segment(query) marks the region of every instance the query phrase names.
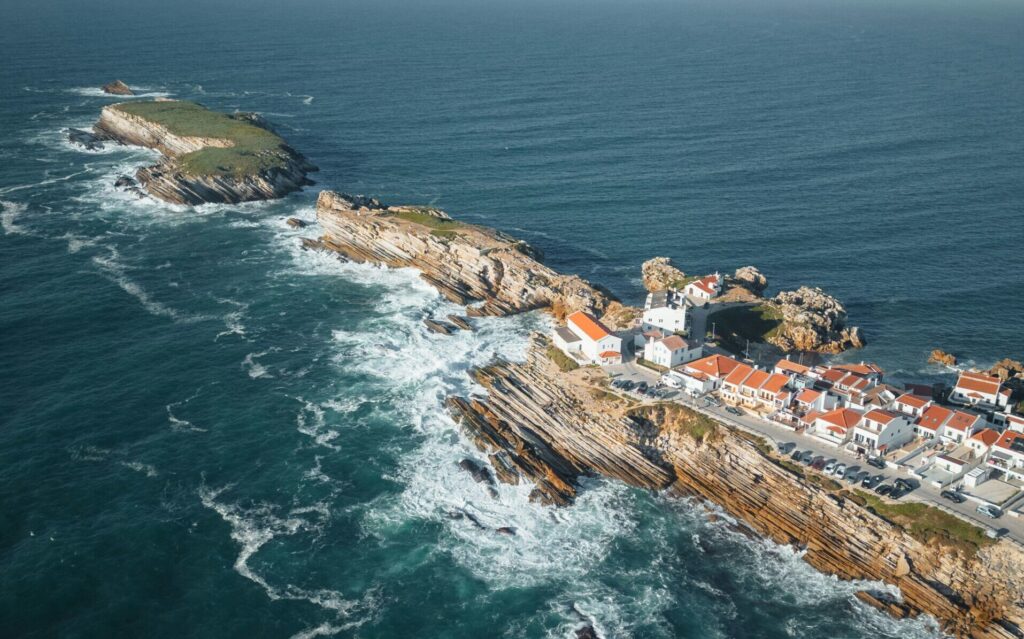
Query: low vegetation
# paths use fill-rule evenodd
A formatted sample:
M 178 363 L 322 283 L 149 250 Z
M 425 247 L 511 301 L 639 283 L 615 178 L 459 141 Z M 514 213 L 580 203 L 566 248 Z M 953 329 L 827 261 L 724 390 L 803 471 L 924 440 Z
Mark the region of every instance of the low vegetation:
M 430 228 L 432 233 L 438 235 L 444 234 L 453 235 L 456 231 L 467 228 L 464 223 L 454 220 L 437 216 L 431 213 L 431 209 L 424 208 L 422 209 L 408 209 L 396 211 L 390 214 L 394 217 Z
M 642 358 L 638 358 L 634 361 L 638 364 L 649 369 L 659 372 L 667 372 L 669 369 L 663 366 L 654 363 Z
M 755 306 L 741 306 L 725 309 L 713 314 L 709 319 L 714 325 L 716 335 L 722 347 L 739 354 L 745 349 L 747 340 L 754 342 L 766 342 L 776 335 L 782 323 L 782 315 L 777 307 L 769 303 L 763 303 Z
M 164 126 L 172 134 L 183 137 L 213 138 L 230 142 L 230 147 L 208 147 L 177 157 L 177 164 L 183 172 L 193 175 L 220 175 L 240 177 L 283 166 L 290 160 L 290 153 L 286 150 L 284 141 L 273 132 L 231 115 L 210 110 L 195 103 L 184 101 L 138 101 L 116 105 L 118 110 Z
M 632 417 L 659 425 L 662 429 L 670 432 L 683 433 L 698 442 L 710 441 L 718 435 L 719 426 L 716 421 L 699 412 L 678 404 L 665 402 L 638 407 L 631 412 Z
M 569 372 L 579 368 L 579 364 L 554 345 L 547 346 L 546 352 L 547 356 L 555 363 L 562 372 Z
M 927 544 L 936 543 L 959 549 L 972 556 L 982 547 L 995 543 L 982 529 L 935 507 L 918 502 L 890 503 L 873 494 L 862 491 L 855 491 L 855 495 L 862 499 L 866 507 L 885 519 L 903 528 L 916 539 Z

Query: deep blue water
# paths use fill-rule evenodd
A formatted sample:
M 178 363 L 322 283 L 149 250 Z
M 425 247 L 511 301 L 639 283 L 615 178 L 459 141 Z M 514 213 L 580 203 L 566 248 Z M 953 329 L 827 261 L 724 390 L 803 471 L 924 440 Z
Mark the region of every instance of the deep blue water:
M 553 267 L 605 283 L 630 302 L 639 297 L 639 264 L 653 255 L 669 255 L 685 270 L 705 271 L 757 264 L 777 289 L 811 282 L 841 297 L 872 343 L 861 353 L 903 379 L 940 377 L 924 360 L 939 345 L 979 364 L 1023 355 L 1024 277 L 1020 248 L 1024 233 L 1024 8 L 1019 3 L 883 2 L 339 2 L 5 2 L 0 35 L 0 635 L 15 637 L 310 637 L 565 637 L 579 624 L 576 606 L 608 637 L 933 637 L 929 621 L 895 622 L 855 601 L 856 588 L 810 570 L 792 550 L 744 538 L 694 506 L 599 481 L 587 487 L 578 506 L 557 511 L 527 503 L 528 487 L 503 487 L 495 500 L 455 466 L 473 452 L 440 408 L 445 394 L 471 391 L 464 371 L 499 354 L 518 356 L 527 329 L 546 324 L 540 315 L 484 322 L 480 332 L 448 338 L 427 334 L 420 320 L 448 307 L 412 274 L 349 266 L 298 250 L 287 215 L 312 220 L 316 188 L 274 203 L 184 211 L 127 197 L 110 188 L 114 178 L 153 157 L 137 149 L 83 154 L 62 142 L 62 128 L 87 125 L 110 100 L 94 89 L 117 76 L 146 91 L 263 113 L 321 168 L 317 185 L 404 202 L 426 202 L 527 238 L 546 252 Z M 517 526 L 511 539 L 446 516 L 453 507 L 471 511 L 489 526 Z

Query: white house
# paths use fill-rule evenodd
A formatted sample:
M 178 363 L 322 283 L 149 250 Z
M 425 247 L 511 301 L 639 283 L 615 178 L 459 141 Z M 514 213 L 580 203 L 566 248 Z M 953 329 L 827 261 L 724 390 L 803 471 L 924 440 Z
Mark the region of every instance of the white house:
M 644 359 L 665 368 L 673 368 L 681 364 L 692 361 L 700 357 L 703 347 L 699 344 L 692 344 L 678 335 L 673 334 L 659 339 L 649 339 L 644 350 Z
M 691 305 L 683 294 L 673 289 L 649 293 L 647 297 L 641 321 L 642 331 L 648 331 L 655 329 L 659 329 L 669 334 L 674 333 L 685 333 L 687 329 L 687 310 Z
M 914 395 L 911 393 L 905 393 L 897 398 L 894 405 L 894 409 L 913 418 L 917 418 L 921 416 L 925 410 L 931 403 L 930 399 Z
M 585 312 L 577 311 L 568 316 L 566 328 L 579 339 L 579 351 L 585 359 L 591 362 L 603 365 L 622 363 L 622 343 L 620 338 L 614 335 L 596 319 Z M 563 337 L 556 333 L 555 340 L 559 339 L 568 344 Z M 573 352 L 566 351 L 571 357 Z
M 867 412 L 853 430 L 853 444 L 863 452 L 873 453 L 890 451 L 898 448 L 910 441 L 914 438 L 914 429 L 906 415 L 885 409 L 874 409 Z
M 837 399 L 833 396 L 825 392 L 809 388 L 807 388 L 798 393 L 795 399 L 795 404 L 799 412 L 803 414 L 814 412 L 824 413 L 835 408 L 837 404 Z
M 984 428 L 971 435 L 966 444 L 975 454 L 978 458 L 985 458 L 991 450 L 993 446 L 1000 438 L 999 432 L 989 428 Z
M 917 435 L 924 439 L 934 439 L 940 436 L 946 423 L 953 416 L 953 411 L 941 406 L 933 404 L 924 409 L 921 415 L 914 423 L 914 430 Z
M 962 443 L 975 432 L 983 428 L 986 422 L 980 415 L 965 412 L 957 410 L 953 412 L 949 419 L 946 421 L 939 435 L 942 440 L 947 442 Z
M 723 282 L 723 277 L 717 272 L 712 275 L 706 276 L 693 281 L 686 285 L 684 289 L 684 294 L 693 298 L 706 301 L 712 299 L 720 294 Z
M 1019 432 L 1024 432 L 1024 416 L 1013 414 L 1006 415 L 1006 425 L 1008 430 Z
M 988 465 L 1003 471 L 1008 478 L 1024 482 L 1024 434 L 1016 431 L 1006 431 L 995 443 L 992 448 L 987 461 Z
M 1010 388 L 1003 388 L 1001 381 L 995 377 L 972 371 L 962 371 L 959 376 L 957 382 L 950 395 L 950 401 L 991 410 L 1007 410 L 1011 394 Z
M 810 433 L 830 444 L 841 445 L 849 441 L 854 428 L 861 422 L 862 414 L 847 408 L 838 408 L 822 414 L 816 415 Z

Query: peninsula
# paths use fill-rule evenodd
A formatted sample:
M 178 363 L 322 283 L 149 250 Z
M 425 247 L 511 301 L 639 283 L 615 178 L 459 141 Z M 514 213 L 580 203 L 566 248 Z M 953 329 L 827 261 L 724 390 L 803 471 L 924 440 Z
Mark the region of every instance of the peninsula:
M 109 141 L 155 149 L 164 156 L 156 165 L 139 168 L 134 178 L 151 196 L 175 204 L 232 203 L 279 198 L 312 183 L 305 175 L 318 169 L 276 134 L 259 115 L 245 113 L 227 114 L 214 111 L 193 102 L 172 100 L 122 102 L 104 107 L 93 130 L 91 143 Z M 82 144 L 83 132 L 71 130 L 72 140 Z
M 709 310 L 763 306 L 764 277 L 748 266 L 729 277 L 717 274 L 655 283 L 657 269 L 645 264 L 645 280 L 652 291 L 643 309 L 625 306 L 600 287 L 542 265 L 540 252 L 500 232 L 461 222 L 432 207 L 386 207 L 374 199 L 322 191 L 316 212 L 323 236 L 304 240 L 306 248 L 334 251 L 344 259 L 416 269 L 448 299 L 466 306 L 467 316 L 502 315 L 544 308 L 565 325 L 549 337 L 535 333 L 525 363 L 497 361 L 471 373 L 487 395 L 447 398 L 449 410 L 489 463 L 489 468 L 469 459 L 463 462 L 477 480 L 532 484 L 535 501 L 558 506 L 573 503 L 582 476 L 603 475 L 639 487 L 712 501 L 757 534 L 804 549 L 807 563 L 838 578 L 878 581 L 899 586 L 901 597 L 867 588 L 858 597 L 896 616 L 933 615 L 947 631 L 960 637 L 1019 638 L 1024 624 L 1024 553 L 1013 539 L 1000 539 L 925 500 L 903 501 L 861 486 L 861 474 L 824 473 L 824 456 L 792 458 L 757 430 L 781 428 L 808 440 L 821 423 L 821 440 L 840 453 L 857 432 L 875 433 L 874 445 L 858 440 L 881 467 L 898 468 L 904 449 L 875 448 L 882 437 L 906 433 L 888 427 L 889 422 L 911 423 L 913 411 L 945 410 L 935 439 L 916 446 L 913 454 L 948 450 L 961 427 L 992 433 L 996 420 L 1006 432 L 997 443 L 988 436 L 978 439 L 990 448 L 1015 441 L 1024 419 L 1011 411 L 999 381 L 983 401 L 996 402 L 983 420 L 981 402 L 962 409 L 944 408 L 940 403 L 972 400 L 957 389 L 991 384 L 983 373 L 964 373 L 949 397 L 923 398 L 882 383 L 882 370 L 871 364 L 808 366 L 782 359 L 771 372 L 718 353 L 683 365 L 624 362 L 636 351 L 693 354 L 714 346 L 691 327 L 668 335 L 644 325 Z M 808 311 L 804 299 L 819 297 L 820 290 L 803 289 L 771 299 L 776 327 L 811 327 L 822 352 L 837 352 L 860 341 L 859 333 L 847 327 L 838 301 L 816 299 Z M 624 377 L 640 375 L 690 392 L 631 393 Z M 796 396 L 827 403 L 819 411 L 802 409 Z M 741 421 L 711 410 L 725 401 Z M 834 415 L 843 417 L 846 428 L 828 428 Z M 779 339 L 776 348 L 791 348 L 798 340 Z M 987 453 L 970 462 L 989 464 Z M 968 425 L 957 414 L 976 416 Z

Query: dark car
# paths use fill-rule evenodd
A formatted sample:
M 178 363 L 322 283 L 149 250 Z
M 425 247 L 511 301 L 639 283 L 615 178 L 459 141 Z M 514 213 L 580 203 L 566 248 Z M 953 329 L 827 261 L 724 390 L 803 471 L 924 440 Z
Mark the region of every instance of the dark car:
M 959 504 L 966 502 L 967 498 L 958 492 L 954 491 L 946 490 L 941 492 L 941 497 L 942 497 L 952 502 Z
M 845 471 L 844 479 L 849 482 L 854 482 L 857 474 L 861 472 L 861 466 L 854 465 L 847 468 L 846 473 Z
M 895 487 L 904 493 L 908 493 L 914 490 L 915 486 L 910 482 L 906 480 L 901 478 L 897 478 L 894 482 Z
M 877 494 L 882 495 L 891 495 L 894 491 L 894 486 L 890 484 L 879 484 L 874 490 Z
M 796 444 L 792 442 L 785 442 L 777 444 L 777 448 L 780 454 L 788 454 L 795 450 Z
M 801 455 L 800 460 L 802 464 L 809 465 L 812 463 L 815 458 L 813 451 L 807 450 Z
M 626 380 L 622 382 L 620 387 L 624 390 L 628 391 L 632 389 L 634 387 L 634 383 L 632 381 Z
M 874 488 L 876 486 L 883 481 L 884 481 L 885 477 L 879 474 L 870 477 L 866 477 L 861 483 L 862 487 L 870 489 Z
M 810 465 L 813 469 L 818 470 L 822 470 L 826 463 L 826 459 L 822 456 L 816 456 L 812 461 Z
M 877 457 L 870 457 L 865 461 L 869 465 L 880 469 L 884 469 L 887 467 L 886 463 L 883 458 Z
M 791 453 L 790 458 L 795 461 L 799 461 L 804 451 L 798 450 L 800 449 L 796 449 Z
M 726 408 L 726 411 L 734 415 L 739 416 L 741 416 L 745 413 L 736 407 L 730 406 Z
M 648 385 L 646 381 L 642 381 L 638 383 L 636 387 L 637 391 L 642 393 L 647 391 L 646 390 L 648 389 Z

